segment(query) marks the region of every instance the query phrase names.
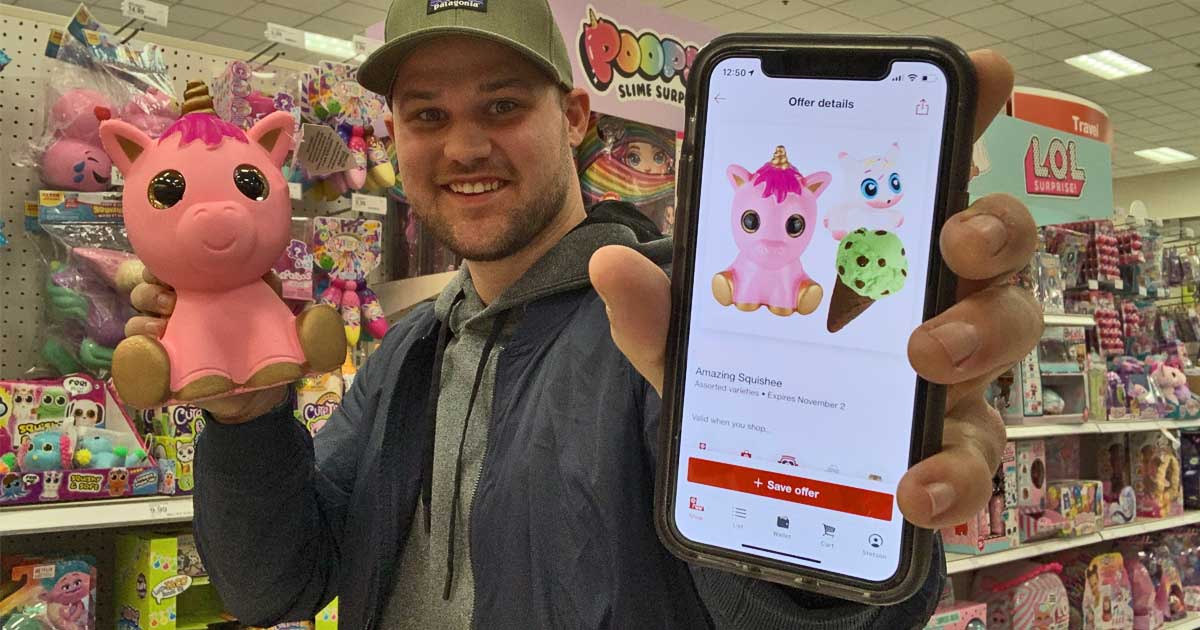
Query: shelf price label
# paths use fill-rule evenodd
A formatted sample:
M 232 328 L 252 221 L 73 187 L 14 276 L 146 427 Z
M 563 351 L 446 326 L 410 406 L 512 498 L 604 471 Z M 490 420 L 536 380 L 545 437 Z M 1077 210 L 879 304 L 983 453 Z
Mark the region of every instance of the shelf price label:
M 122 0 L 121 7 L 123 16 L 131 19 L 142 20 L 164 27 L 168 26 L 168 17 L 169 7 L 149 0 Z
M 298 182 L 289 182 L 289 195 L 290 199 L 295 200 L 301 200 L 303 195 L 302 184 Z
M 1113 282 L 1115 289 L 1119 291 L 1124 289 L 1123 279 L 1115 279 Z
M 1139 286 L 1139 295 L 1142 297 L 1146 297 L 1148 294 L 1147 288 L 1143 286 Z
M 305 48 L 305 38 L 304 31 L 278 24 L 268 22 L 264 36 L 268 41 L 300 48 Z
M 382 215 L 386 215 L 387 211 L 387 198 L 379 196 L 354 193 L 352 196 L 352 210 L 358 212 Z
M 156 519 L 185 518 L 189 516 L 189 511 L 184 507 L 184 503 L 177 501 L 156 501 L 148 504 L 149 517 Z

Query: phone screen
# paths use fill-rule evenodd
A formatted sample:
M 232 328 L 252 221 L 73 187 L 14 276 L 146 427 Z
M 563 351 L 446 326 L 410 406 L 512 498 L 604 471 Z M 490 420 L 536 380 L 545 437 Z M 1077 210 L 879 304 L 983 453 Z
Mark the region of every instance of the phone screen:
M 894 61 L 885 77 L 873 81 L 765 77 L 758 58 L 727 58 L 715 66 L 710 79 L 706 119 L 698 122 L 703 134 L 696 239 L 674 517 L 678 531 L 690 541 L 867 581 L 886 581 L 899 570 L 904 528 L 894 491 L 909 466 L 918 379 L 905 352 L 909 334 L 923 319 L 948 90 L 945 72 L 932 62 Z

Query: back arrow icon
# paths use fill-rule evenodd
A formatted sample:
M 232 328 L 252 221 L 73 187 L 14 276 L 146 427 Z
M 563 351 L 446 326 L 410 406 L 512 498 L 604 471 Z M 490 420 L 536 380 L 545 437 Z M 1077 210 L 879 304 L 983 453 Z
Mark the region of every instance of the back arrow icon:
M 721 101 L 726 100 L 718 94 L 714 96 L 714 101 L 718 103 L 723 102 Z

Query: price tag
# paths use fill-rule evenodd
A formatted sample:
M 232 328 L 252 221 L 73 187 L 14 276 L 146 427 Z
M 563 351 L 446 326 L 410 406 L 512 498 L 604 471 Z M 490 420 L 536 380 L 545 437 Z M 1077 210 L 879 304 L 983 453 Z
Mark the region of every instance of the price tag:
M 382 215 L 386 215 L 387 209 L 387 198 L 379 196 L 354 193 L 352 195 L 352 210 L 358 212 Z
M 141 20 L 155 24 L 164 27 L 168 26 L 168 17 L 169 7 L 149 0 L 123 0 L 121 5 L 122 13 L 126 18 Z
M 289 182 L 288 186 L 289 188 L 289 195 L 292 200 L 301 200 L 303 191 L 302 190 L 302 184 L 298 182 Z
M 111 170 L 110 181 L 112 185 L 117 186 L 124 186 L 124 181 L 123 176 L 121 172 L 117 166 L 113 166 Z
M 1116 290 L 1122 290 L 1124 289 L 1123 280 L 1121 279 L 1115 279 L 1113 282 L 1114 286 Z
M 1089 279 L 1087 282 L 1088 288 L 1090 290 L 1099 290 L 1099 284 L 1097 280 L 1093 279 Z
M 158 501 L 147 504 L 150 517 L 156 519 L 183 518 L 189 516 L 189 511 L 185 508 L 186 502 L 172 501 Z
M 300 48 L 305 48 L 305 38 L 304 31 L 278 24 L 268 22 L 264 36 L 268 41 Z
M 1146 287 L 1139 287 L 1139 295 L 1145 298 L 1148 294 Z
M 368 56 L 381 46 L 384 42 L 374 39 L 359 35 L 354 35 L 353 40 L 356 56 Z

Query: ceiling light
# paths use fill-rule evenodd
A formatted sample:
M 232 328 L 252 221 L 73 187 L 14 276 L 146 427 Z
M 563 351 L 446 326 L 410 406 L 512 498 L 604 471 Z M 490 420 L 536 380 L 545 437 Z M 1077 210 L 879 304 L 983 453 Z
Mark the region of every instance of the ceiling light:
M 334 59 L 343 60 L 355 57 L 357 53 L 353 42 L 348 40 L 328 36 L 310 32 L 304 32 L 304 48 L 311 52 L 327 56 Z
M 1137 156 L 1157 162 L 1161 164 L 1170 164 L 1189 161 L 1197 159 L 1197 156 L 1191 154 L 1167 147 L 1160 147 L 1158 148 L 1134 151 Z
M 1105 79 L 1113 80 L 1150 72 L 1152 68 L 1111 50 L 1103 50 L 1098 52 L 1081 55 L 1067 59 L 1066 63 Z

